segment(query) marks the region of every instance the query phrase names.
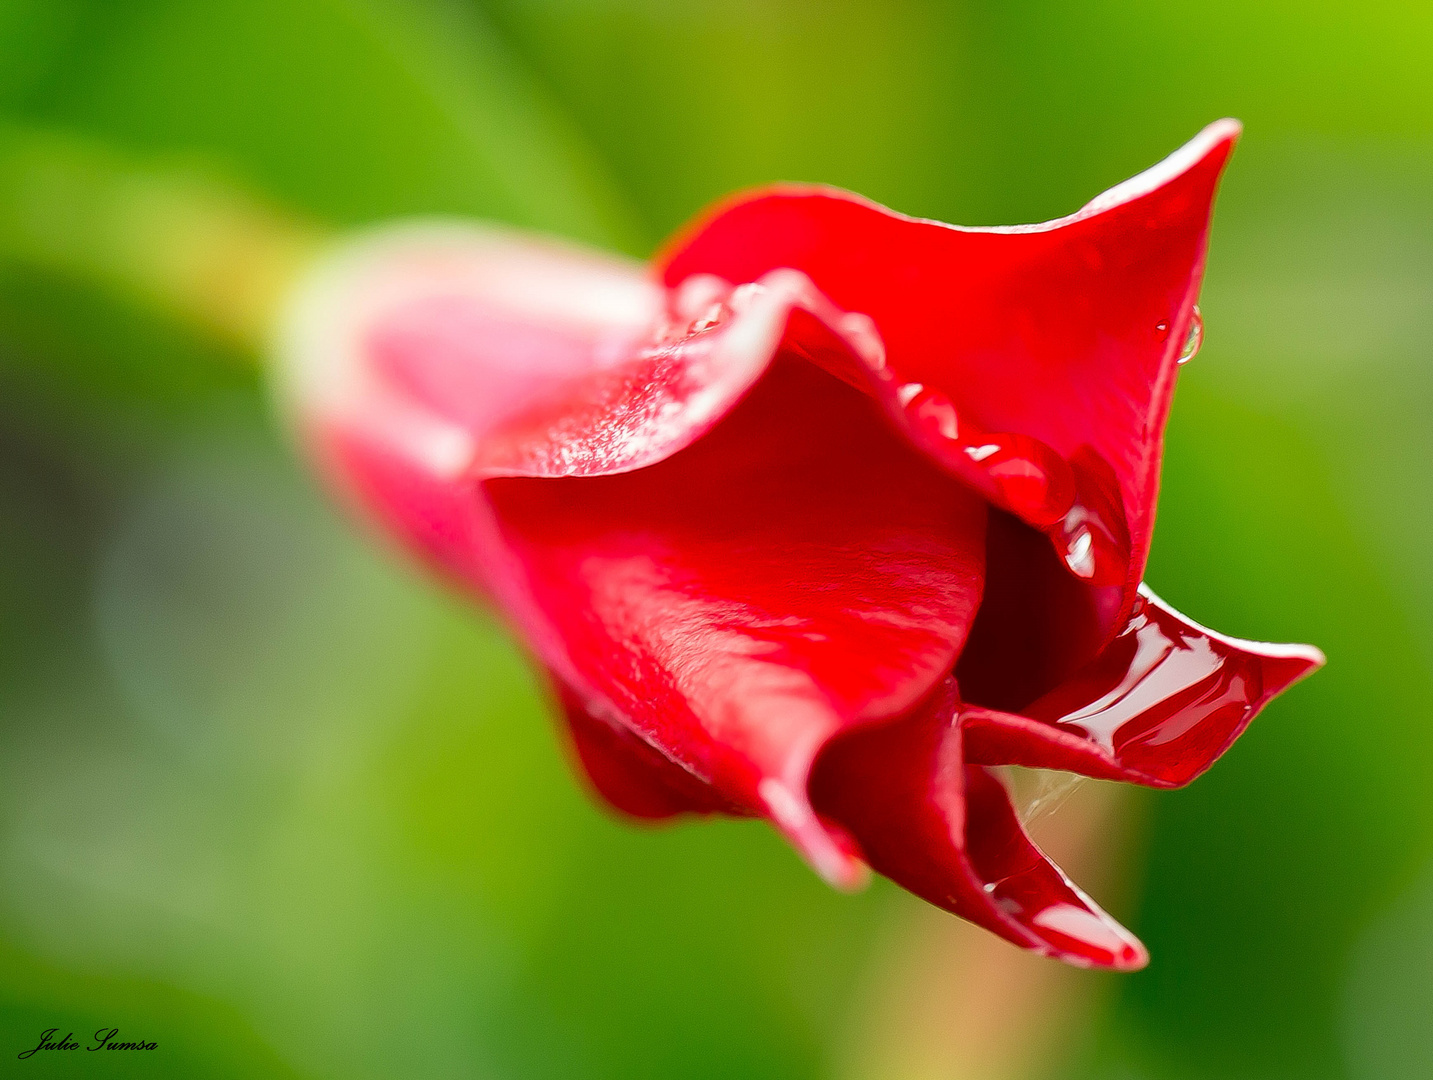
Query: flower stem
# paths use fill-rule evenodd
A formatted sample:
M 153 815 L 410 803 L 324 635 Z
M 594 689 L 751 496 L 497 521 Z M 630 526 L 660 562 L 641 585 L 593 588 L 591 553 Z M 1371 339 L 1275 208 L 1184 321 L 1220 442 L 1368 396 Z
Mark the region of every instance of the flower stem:
M 71 135 L 9 126 L 0 128 L 0 259 L 73 278 L 123 295 L 221 339 L 259 361 L 287 289 L 324 241 L 325 230 L 258 198 L 232 182 L 192 165 L 157 166 L 133 161 L 101 145 Z

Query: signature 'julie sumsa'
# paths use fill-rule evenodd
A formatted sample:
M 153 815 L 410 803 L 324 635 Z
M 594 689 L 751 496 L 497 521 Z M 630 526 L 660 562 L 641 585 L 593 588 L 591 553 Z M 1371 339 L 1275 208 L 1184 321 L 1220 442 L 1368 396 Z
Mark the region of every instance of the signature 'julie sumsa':
M 83 1049 L 91 1052 L 104 1049 L 111 1050 L 157 1050 L 157 1041 L 120 1041 L 118 1027 L 97 1029 L 90 1044 Z M 73 1041 L 73 1031 L 56 1040 L 58 1028 L 51 1028 L 42 1032 L 38 1043 L 35 1047 L 17 1054 L 19 1059 L 27 1059 L 41 1051 L 71 1051 L 80 1049 L 80 1044 Z

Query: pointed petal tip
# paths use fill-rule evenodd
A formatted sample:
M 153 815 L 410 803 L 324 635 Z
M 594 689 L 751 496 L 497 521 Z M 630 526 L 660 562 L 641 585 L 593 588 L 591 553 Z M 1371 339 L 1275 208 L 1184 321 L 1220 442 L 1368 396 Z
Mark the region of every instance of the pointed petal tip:
M 1323 667 L 1327 662 L 1326 655 L 1315 646 L 1299 644 L 1279 645 L 1261 644 L 1258 650 L 1265 699 L 1271 699 Z
M 1052 957 L 1076 966 L 1130 972 L 1144 968 L 1149 963 L 1149 954 L 1144 945 L 1119 923 L 1092 904 L 1083 907 L 1072 903 L 1058 903 L 1046 908 L 1035 915 L 1024 927 L 1042 941 Z
M 1113 970 L 1128 973 L 1133 973 L 1142 970 L 1150 964 L 1150 955 L 1146 947 L 1137 939 L 1131 938 L 1132 944 L 1127 945 L 1125 949 L 1112 967 Z
M 1078 219 L 1101 213 L 1137 200 L 1166 186 L 1210 161 L 1215 165 L 1210 180 L 1211 199 L 1214 185 L 1243 130 L 1241 122 L 1231 118 L 1224 118 L 1209 124 L 1190 140 L 1165 158 L 1142 172 L 1116 185 L 1097 196 L 1067 220 Z
M 1240 120 L 1230 117 L 1225 117 L 1210 123 L 1195 136 L 1191 143 L 1197 143 L 1203 140 L 1212 145 L 1222 143 L 1234 144 L 1243 134 L 1243 125 Z
M 1213 641 L 1257 661 L 1263 681 L 1263 703 L 1268 701 L 1294 684 L 1323 667 L 1327 662 L 1326 654 L 1315 645 L 1295 643 L 1277 643 L 1241 638 L 1223 634 L 1199 623 L 1170 606 L 1153 591 L 1147 582 L 1141 582 L 1138 591 L 1143 601 L 1182 623 L 1187 630 L 1206 636 Z

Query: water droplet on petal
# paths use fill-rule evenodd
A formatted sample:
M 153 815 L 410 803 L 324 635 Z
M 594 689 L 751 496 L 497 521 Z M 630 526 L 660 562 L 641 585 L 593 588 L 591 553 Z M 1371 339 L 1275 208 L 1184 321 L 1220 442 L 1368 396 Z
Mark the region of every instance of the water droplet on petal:
M 683 322 L 690 323 L 711 306 L 730 295 L 733 287 L 723 279 L 709 274 L 698 274 L 690 276 L 671 294 L 672 314 Z
M 1080 526 L 1068 540 L 1065 556 L 1065 563 L 1076 576 L 1086 579 L 1092 578 L 1095 570 L 1094 547 L 1093 537 L 1088 527 Z
M 1178 363 L 1182 365 L 1192 359 L 1197 353 L 1202 345 L 1203 335 L 1203 319 L 1199 308 L 1196 304 L 1192 311 L 1189 327 L 1186 338 L 1178 358 Z
M 1060 495 L 1054 490 L 1058 485 L 1048 470 L 1035 460 L 1019 456 L 1013 456 L 990 465 L 987 470 L 988 474 L 996 483 L 1007 505 L 1021 518 L 1040 522 L 1052 515 L 1058 516 Z
M 1110 467 L 1087 446 L 1075 453 L 1070 463 L 1076 494 L 1063 518 L 1046 530 L 1056 549 L 1071 573 L 1092 585 L 1124 585 L 1129 570 L 1130 543 L 1118 481 Z
M 909 406 L 911 402 L 924 388 L 922 383 L 913 382 L 904 384 L 899 387 L 896 392 L 897 397 L 900 403 L 904 407 Z
M 839 327 L 846 340 L 872 369 L 879 371 L 886 367 L 886 356 L 884 343 L 874 320 L 864 314 L 856 312 L 848 312 L 840 317 Z
M 971 462 L 981 467 L 994 489 L 991 495 L 999 504 L 1029 523 L 1042 527 L 1060 522 L 1075 499 L 1075 484 L 1069 465 L 1055 450 L 1037 439 L 1014 433 L 980 434 L 961 449 Z
M 725 304 L 718 302 L 714 302 L 693 322 L 690 333 L 695 334 L 703 332 L 717 325 L 728 315 L 729 311 Z
M 1155 328 L 1162 341 L 1166 337 L 1169 331 L 1169 322 L 1166 320 L 1162 320 L 1157 323 Z
M 1127 567 L 1127 554 L 1104 518 L 1084 502 L 1076 501 L 1057 528 L 1052 531 L 1067 568 L 1076 576 L 1092 584 L 1103 585 L 1122 584 Z
M 905 404 L 906 410 L 916 423 L 934 431 L 947 440 L 956 440 L 959 433 L 958 417 L 954 405 L 946 395 L 936 389 L 921 387 Z M 903 397 L 906 390 L 919 384 L 907 384 L 898 393 Z

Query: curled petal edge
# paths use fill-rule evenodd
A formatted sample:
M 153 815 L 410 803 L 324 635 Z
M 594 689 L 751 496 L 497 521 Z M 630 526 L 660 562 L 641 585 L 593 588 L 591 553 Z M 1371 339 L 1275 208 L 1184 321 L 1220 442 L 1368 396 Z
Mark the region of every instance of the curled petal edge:
M 958 694 L 954 680 L 948 679 L 919 710 L 895 722 L 848 732 L 832 741 L 817 765 L 811 785 L 817 809 L 847 827 L 873 868 L 922 898 L 979 925 L 1020 946 L 1077 966 L 1135 970 L 1147 964 L 1148 954 L 1140 942 L 1082 892 L 1033 844 L 1021 825 L 1004 784 L 995 774 L 966 760 Z
M 1221 119 L 1160 163 L 1092 200 L 1074 214 L 1033 225 L 973 229 L 902 215 L 849 192 L 819 186 L 785 185 L 743 193 L 717 205 L 667 245 L 656 260 L 665 284 L 674 288 L 693 275 L 716 274 L 734 281 L 749 280 L 778 265 L 803 271 L 837 305 L 869 315 L 885 340 L 890 366 L 915 394 L 942 396 L 938 411 L 1001 436 L 987 442 L 969 439 L 965 452 L 1010 454 L 1017 462 L 1004 470 L 1014 489 L 1007 500 L 983 490 L 994 504 L 1043 529 L 1069 511 L 1063 531 L 1073 570 L 1101 585 L 1120 584 L 1125 605 L 1118 623 L 1134 604 L 1152 533 L 1163 428 L 1204 265 L 1209 221 L 1219 177 L 1242 128 L 1236 121 Z M 1060 467 L 1086 448 L 1112 468 L 1120 521 L 1098 522 L 1082 496 L 1072 507 L 1070 479 Z M 1008 445 L 1019 438 L 1036 442 L 1030 451 Z
M 624 264 L 594 259 L 574 275 L 593 271 L 620 315 L 586 311 L 576 320 L 574 364 L 505 398 L 504 407 L 476 421 L 419 406 L 350 366 L 339 381 L 305 393 L 328 399 L 314 414 L 342 429 L 350 449 L 392 471 L 391 483 L 429 498 L 408 524 L 440 567 L 495 595 L 556 674 L 582 763 L 605 796 L 626 812 L 650 819 L 684 811 L 750 813 L 752 808 L 726 799 L 675 755 L 634 730 L 566 662 L 560 637 L 519 587 L 490 508 L 454 494 L 500 477 L 605 476 L 647 468 L 699 441 L 760 381 L 779 349 L 788 349 L 874 398 L 905 440 L 992 503 L 1045 530 L 1070 490 L 1056 453 L 1033 499 L 1017 468 L 1013 486 L 990 468 L 992 440 L 941 395 L 892 373 L 879 327 L 869 315 L 836 305 L 805 273 L 780 266 L 737 288 L 713 275 L 692 275 L 667 293 Z M 832 883 L 850 887 L 861 879 L 857 845 L 877 867 L 913 890 L 1022 944 L 1080 964 L 1141 966 L 1143 950 L 1038 855 L 1015 821 L 999 782 L 982 766 L 1008 764 L 1063 769 L 1161 787 L 1180 786 L 1208 768 L 1270 698 L 1323 662 L 1317 650 L 1240 641 L 1197 627 L 1144 591 L 1127 628 L 1109 643 L 1140 642 L 1133 624 L 1143 617 L 1219 658 L 1218 671 L 1193 669 L 1142 704 L 1137 696 L 1152 686 L 1143 674 L 1132 688 L 1113 683 L 1096 661 L 1018 715 L 960 704 L 928 763 L 941 778 L 940 814 L 962 883 L 924 889 L 890 846 L 867 843 L 860 813 L 790 805 L 790 783 L 760 806 Z M 1068 887 L 1081 914 L 1055 929 L 990 907 L 991 899 L 966 894 L 971 883 L 992 884 L 996 854 L 978 852 L 965 833 L 977 813 L 1027 865 L 1000 880 L 1056 875 L 1040 887 L 1042 897 Z M 965 232 L 1038 233 L 1091 218 L 1154 191 L 1213 155 L 1227 154 L 1238 126 L 1213 126 L 1173 157 L 1091 202 L 1076 214 L 1041 225 Z M 1140 724 L 1154 712 L 1162 724 L 1190 703 L 1178 698 L 1235 668 L 1243 681 L 1227 708 L 1204 711 L 1195 726 L 1161 742 Z M 826 769 L 827 748 L 905 725 L 908 719 L 868 718 L 812 745 L 801 772 Z M 1111 695 L 1121 722 L 1105 731 L 1091 730 L 1089 707 Z M 448 292 L 486 304 L 493 282 L 469 277 Z M 1195 752 L 1160 758 L 1192 730 L 1202 734 Z M 1085 918 L 1083 945 L 1051 944 Z M 1087 947 L 1108 930 L 1109 958 L 1091 960 Z M 333 327 L 307 312 L 309 333 Z M 574 257 L 566 248 L 550 247 L 557 263 Z M 507 237 L 508 254 L 525 243 Z M 1180 644 L 1171 655 L 1198 653 Z M 803 802 L 809 783 L 796 785 Z
M 881 343 L 865 321 L 834 308 L 799 273 L 777 272 L 737 290 L 722 282 L 700 281 L 668 297 L 617 262 L 574 255 L 560 245 L 525 245 L 502 231 L 426 226 L 377 236 L 338 254 L 308 285 L 280 348 L 292 400 L 331 474 L 368 509 L 381 508 L 385 524 L 407 534 L 445 574 L 486 592 L 508 613 L 567 694 L 582 698 L 581 715 L 624 716 L 571 662 L 566 644 L 525 584 L 525 568 L 509 549 L 490 501 L 479 496 L 488 481 L 509 478 L 599 477 L 633 472 L 664 461 L 700 440 L 761 380 L 783 343 L 799 343 L 800 356 L 881 401 Z M 805 774 L 823 739 L 811 742 L 788 770 L 760 781 L 755 807 L 770 816 L 827 879 L 849 888 L 860 883 L 864 869 L 838 831 L 827 829 L 806 805 Z M 616 303 L 551 319 L 534 317 L 549 300 L 533 292 L 533 281 L 586 279 Z M 450 407 L 476 398 L 471 387 L 433 386 L 434 377 L 477 368 L 495 380 L 498 404 L 475 416 Z M 535 378 L 506 356 L 472 355 L 495 335 L 509 351 L 566 357 L 567 367 Z M 712 779 L 671 745 L 637 732 L 657 752 L 702 783 Z M 648 802 L 647 811 L 697 807 L 706 801 L 686 789 L 665 806 Z M 578 744 L 590 765 L 602 732 L 588 726 Z M 532 281 L 514 283 L 498 272 L 514 261 Z M 418 370 L 404 366 L 406 355 L 419 357 Z M 905 692 L 915 701 L 929 685 Z
M 961 710 L 969 761 L 985 765 L 1014 765 L 1057 770 L 1160 788 L 1183 787 L 1207 770 L 1235 742 L 1266 703 L 1323 665 L 1324 654 L 1313 646 L 1256 642 L 1220 634 L 1188 619 L 1141 585 L 1139 604 L 1125 628 L 1098 656 L 1018 715 L 968 705 Z

